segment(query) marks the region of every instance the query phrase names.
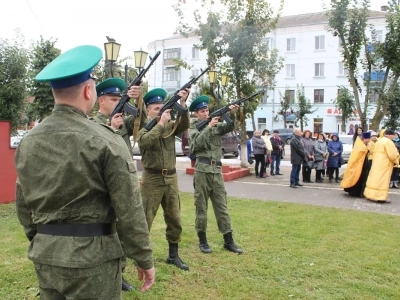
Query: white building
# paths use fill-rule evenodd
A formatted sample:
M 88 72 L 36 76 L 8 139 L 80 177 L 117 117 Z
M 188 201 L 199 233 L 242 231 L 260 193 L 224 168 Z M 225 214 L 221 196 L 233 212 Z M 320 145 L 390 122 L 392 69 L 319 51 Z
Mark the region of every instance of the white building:
M 280 109 L 281 94 L 285 95 L 285 90 L 289 90 L 290 97 L 294 99 L 298 84 L 303 84 L 306 96 L 313 104 L 314 114 L 307 115 L 308 125 L 303 129 L 308 129 L 314 132 L 340 132 L 341 115 L 333 103 L 340 85 L 350 87 L 342 61 L 339 39 L 326 30 L 327 22 L 324 12 L 319 12 L 292 16 L 281 17 L 275 31 L 268 34 L 266 38 L 270 46 L 279 50 L 279 55 L 285 58 L 284 67 L 277 76 L 275 89 L 268 92 L 254 114 L 256 129 L 274 129 L 283 128 L 284 124 L 282 115 L 276 114 Z M 168 91 L 173 92 L 189 80 L 190 75 L 198 74 L 200 68 L 206 68 L 206 52 L 197 50 L 192 46 L 199 43 L 199 37 L 193 36 L 186 38 L 177 34 L 171 37 L 149 43 L 148 50 L 150 55 L 158 51 L 162 52 L 161 59 L 157 60 L 156 65 L 150 70 L 149 79 L 149 88 L 162 87 Z M 386 29 L 386 23 L 385 12 L 371 11 L 370 23 L 374 25 L 377 35 L 377 41 L 383 41 Z M 194 66 L 192 70 L 182 69 L 175 71 L 173 58 L 179 58 Z M 359 118 L 352 118 L 346 124 L 346 132 L 351 124 L 361 124 Z M 294 127 L 293 115 L 287 117 L 287 127 Z M 246 119 L 246 129 L 252 131 L 253 127 L 251 119 Z M 367 119 L 372 119 L 374 110 L 371 106 L 370 113 Z M 360 73 L 359 83 L 363 81 Z

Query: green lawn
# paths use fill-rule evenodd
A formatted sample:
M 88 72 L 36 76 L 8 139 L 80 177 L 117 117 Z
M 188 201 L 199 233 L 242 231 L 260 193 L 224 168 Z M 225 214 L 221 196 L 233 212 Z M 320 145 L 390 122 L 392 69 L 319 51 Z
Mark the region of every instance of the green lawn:
M 239 255 L 224 251 L 222 237 L 218 232 L 212 209 L 209 213 L 208 240 L 213 250 L 213 254 L 203 254 L 199 251 L 197 238 L 194 228 L 194 207 L 192 194 L 182 193 L 181 200 L 183 229 L 182 241 L 180 245 L 180 257 L 191 267 L 189 272 L 181 271 L 175 267 L 165 264 L 168 248 L 165 238 L 165 229 L 161 210 L 154 223 L 152 234 L 156 271 L 156 284 L 149 292 L 142 294 L 136 291 L 123 294 L 123 299 L 303 299 L 400 299 L 400 246 L 400 217 L 382 214 L 282 203 L 230 198 L 229 205 L 236 243 L 244 249 L 245 254 Z M 31 262 L 26 259 L 28 243 L 15 215 L 14 204 L 0 206 L 0 299 L 34 299 L 38 291 L 36 279 Z M 138 287 L 140 284 L 135 275 L 131 260 L 124 276 Z

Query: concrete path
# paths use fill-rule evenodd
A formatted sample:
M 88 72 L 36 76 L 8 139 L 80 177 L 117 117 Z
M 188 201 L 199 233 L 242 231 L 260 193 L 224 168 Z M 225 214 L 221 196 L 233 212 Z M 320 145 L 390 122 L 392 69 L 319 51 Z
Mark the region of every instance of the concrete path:
M 295 189 L 289 187 L 289 178 L 291 166 L 286 155 L 285 160 L 281 162 L 281 172 L 284 176 L 272 176 L 265 178 L 258 179 L 253 175 L 241 178 L 231 182 L 225 182 L 226 191 L 229 197 L 233 197 L 255 199 L 266 201 L 273 201 L 315 205 L 320 206 L 359 210 L 397 215 L 400 215 L 400 190 L 394 189 L 390 189 L 389 196 L 390 203 L 381 204 L 361 198 L 351 197 L 341 189 L 339 183 L 328 183 L 328 178 L 325 178 L 325 183 L 304 183 L 304 187 L 299 187 Z M 190 160 L 186 157 L 177 157 L 177 170 L 179 181 L 179 189 L 184 192 L 193 192 L 193 175 L 185 175 L 186 168 L 190 166 Z M 238 166 L 240 163 L 239 159 L 234 157 L 229 158 L 227 157 L 221 161 L 226 164 Z M 315 181 L 315 171 L 313 171 L 311 180 Z M 346 164 L 340 170 L 341 175 L 344 172 Z M 140 159 L 139 156 L 134 158 Z M 300 180 L 302 180 L 301 173 Z

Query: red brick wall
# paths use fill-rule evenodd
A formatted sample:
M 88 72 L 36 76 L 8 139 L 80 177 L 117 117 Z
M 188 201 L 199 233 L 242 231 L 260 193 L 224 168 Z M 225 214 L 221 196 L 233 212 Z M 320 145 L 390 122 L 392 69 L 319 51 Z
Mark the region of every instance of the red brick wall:
M 15 201 L 15 184 L 17 176 L 16 170 L 14 162 L 14 158 L 16 149 L 10 147 L 10 137 L 11 127 L 9 121 L 0 121 L 0 204 L 8 203 Z

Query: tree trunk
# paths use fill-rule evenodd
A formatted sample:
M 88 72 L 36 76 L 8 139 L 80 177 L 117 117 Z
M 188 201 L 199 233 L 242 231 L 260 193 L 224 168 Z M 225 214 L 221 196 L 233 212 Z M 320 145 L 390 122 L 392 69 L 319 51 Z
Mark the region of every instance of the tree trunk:
M 240 124 L 241 132 L 244 132 L 244 136 L 242 136 L 241 141 L 241 148 L 240 159 L 241 161 L 240 166 L 243 168 L 247 168 L 249 165 L 247 157 L 247 146 L 246 131 L 245 124 L 244 122 Z
M 303 130 L 303 117 L 301 117 L 300 120 L 300 128 L 302 132 Z
M 346 119 L 342 114 L 341 130 L 342 134 L 346 134 Z
M 252 123 L 253 127 L 253 131 L 256 131 L 256 128 L 254 116 L 254 112 L 252 112 L 251 115 Z
M 377 107 L 372 121 L 372 125 L 371 126 L 374 131 L 378 132 L 380 128 L 379 127 L 380 124 L 385 115 L 384 109 L 380 109 L 383 105 L 383 99 L 382 94 L 380 94 L 378 100 Z M 393 78 L 391 85 L 387 93 L 388 94 L 390 95 L 395 89 L 397 85 L 397 82 L 400 76 L 400 74 L 396 74 Z M 387 78 L 387 74 L 385 74 L 385 81 Z

